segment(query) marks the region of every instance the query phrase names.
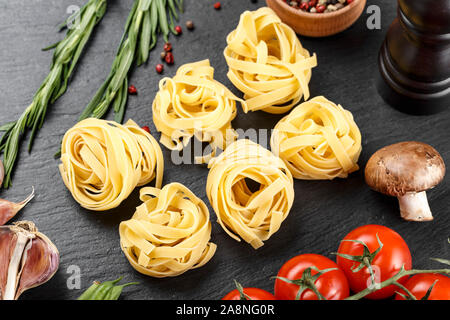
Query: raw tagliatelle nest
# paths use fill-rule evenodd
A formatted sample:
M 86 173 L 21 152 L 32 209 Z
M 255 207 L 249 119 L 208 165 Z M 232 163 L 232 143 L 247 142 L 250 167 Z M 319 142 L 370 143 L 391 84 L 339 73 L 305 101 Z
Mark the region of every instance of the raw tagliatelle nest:
M 63 180 L 75 200 L 83 207 L 91 210 L 100 211 L 108 210 L 116 207 L 131 194 L 135 187 L 147 184 L 156 178 L 156 187 L 160 187 L 162 183 L 164 166 L 162 151 L 157 142 L 150 134 L 141 128 L 130 119 L 124 126 L 112 121 L 90 118 L 80 122 L 66 132 L 62 142 L 60 172 Z
M 295 178 L 300 179 L 312 180 L 333 179 L 337 177 L 346 178 L 348 174 L 359 169 L 357 162 L 361 152 L 361 133 L 350 112 L 328 100 L 324 96 L 319 96 L 301 104 L 291 111 L 292 112 L 277 123 L 271 138 L 271 150 L 283 159 Z
M 209 59 L 197 62 L 186 64 L 180 67 L 173 78 L 165 78 L 160 81 L 159 90 L 153 102 L 153 119 L 157 130 L 161 132 L 160 142 L 169 149 L 181 151 L 189 142 L 195 136 L 199 141 L 208 142 L 211 149 L 208 155 L 195 157 L 196 163 L 207 163 L 210 158 L 215 156 L 218 149 L 223 149 L 235 140 L 238 134 L 232 129 L 231 122 L 236 116 L 236 100 L 246 105 L 244 101 L 239 99 L 220 83 L 213 79 L 215 70 L 210 66 Z
M 240 241 L 240 237 L 257 249 L 263 245 L 263 241 L 268 240 L 274 233 L 278 231 L 282 223 L 288 215 L 294 200 L 293 178 L 290 172 L 282 160 L 269 151 L 258 144 L 246 139 L 241 139 L 232 144 L 219 156 L 211 160 L 209 164 L 210 171 L 208 175 L 206 191 L 210 202 L 216 213 L 218 221 L 223 228 L 233 239 Z M 252 191 L 250 181 L 254 184 L 259 185 L 256 189 Z
M 228 77 L 233 84 L 243 93 L 247 104 L 243 106 L 245 112 L 260 110 L 270 113 L 279 114 L 287 112 L 301 101 L 302 95 L 306 101 L 310 95 L 308 86 L 311 76 L 313 67 L 317 66 L 317 60 L 315 54 L 311 57 L 307 49 L 303 48 L 294 31 L 287 25 L 281 22 L 280 18 L 268 7 L 264 7 L 252 12 L 247 11 L 242 14 L 237 28 L 227 36 L 227 46 L 224 53 L 229 68 Z
M 211 226 L 208 209 L 204 202 L 193 194 L 189 189 L 178 183 L 171 183 L 160 189 L 147 187 L 140 190 L 140 198 L 144 203 L 138 207 L 131 220 L 122 222 L 119 227 L 122 250 L 131 264 L 138 272 L 154 277 L 171 277 L 179 275 L 191 269 L 198 268 L 204 265 L 212 258 L 216 250 L 216 245 L 210 242 L 211 232 Z

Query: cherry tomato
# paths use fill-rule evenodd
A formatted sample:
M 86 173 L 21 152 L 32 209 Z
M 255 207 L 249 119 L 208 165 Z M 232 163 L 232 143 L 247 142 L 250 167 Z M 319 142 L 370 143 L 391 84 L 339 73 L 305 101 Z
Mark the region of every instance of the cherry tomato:
M 409 248 L 401 236 L 396 232 L 386 227 L 378 225 L 366 225 L 355 229 L 345 236 L 344 240 L 355 240 L 362 241 L 366 245 L 372 255 L 380 246 L 377 239 L 377 235 L 383 246 L 381 250 L 373 257 L 371 263 L 376 282 L 381 282 L 386 280 L 397 274 L 403 265 L 406 270 L 411 269 L 412 264 L 412 260 Z M 351 290 L 355 292 L 359 292 L 367 288 L 372 283 L 369 269 L 366 267 L 355 273 L 352 269 L 359 267 L 360 263 L 337 255 L 337 263 L 345 273 L 350 285 Z M 338 254 L 344 254 L 354 256 L 362 256 L 364 249 L 363 244 L 347 241 L 342 241 L 338 250 Z M 399 287 L 392 285 L 368 294 L 365 298 L 374 299 L 383 299 L 392 296 Z M 397 281 L 403 284 L 408 278 L 404 277 Z
M 243 288 L 243 293 L 248 296 L 251 300 L 275 300 L 275 297 L 270 293 L 264 290 L 256 288 Z M 236 289 L 227 294 L 222 300 L 241 300 L 240 292 Z
M 335 268 L 339 270 L 329 271 L 320 275 L 314 283 L 319 293 L 327 300 L 342 300 L 349 296 L 349 285 L 344 273 L 336 263 L 326 257 L 316 254 L 302 254 L 287 261 L 281 268 L 278 273 L 278 277 L 282 277 L 292 280 L 296 280 L 301 279 L 306 268 L 315 267 L 320 270 Z M 287 282 L 278 278 L 275 280 L 275 297 L 280 300 L 295 300 L 299 289 L 299 285 Z M 306 289 L 300 296 L 300 300 L 318 300 L 318 296 L 310 289 Z M 319 272 L 311 268 L 311 275 L 313 276 Z
M 417 274 L 408 279 L 404 285 L 418 300 L 422 299 L 426 294 L 435 281 L 437 281 L 433 287 L 429 296 L 427 300 L 450 300 L 450 278 L 446 276 L 438 274 Z M 397 294 L 395 298 L 397 300 L 405 300 L 402 296 Z M 397 291 L 403 294 L 407 294 L 402 290 Z

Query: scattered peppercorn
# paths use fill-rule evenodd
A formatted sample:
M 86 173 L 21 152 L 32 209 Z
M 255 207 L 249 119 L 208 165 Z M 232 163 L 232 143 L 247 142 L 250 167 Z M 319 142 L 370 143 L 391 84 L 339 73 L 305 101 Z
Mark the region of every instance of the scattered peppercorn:
M 194 23 L 190 20 L 186 22 L 186 28 L 189 30 L 193 30 L 194 28 Z
M 134 85 L 130 85 L 128 89 L 128 93 L 132 95 L 138 94 L 137 93 L 137 89 Z
M 164 60 L 166 56 L 167 53 L 164 51 L 162 51 L 160 55 L 161 59 Z
M 172 53 L 173 52 L 167 52 L 166 56 L 165 57 L 165 62 L 170 65 L 172 65 L 174 62 L 174 57 Z
M 163 48 L 165 52 L 169 52 L 172 51 L 172 44 L 169 42 L 167 42 L 165 43 Z
M 142 129 L 147 132 L 150 133 L 150 128 L 147 126 L 143 126 Z
M 178 35 L 181 35 L 182 34 L 182 30 L 181 26 L 177 25 L 178 26 L 174 26 L 176 27 L 174 28 Z
M 214 8 L 217 10 L 221 9 L 221 3 L 220 2 L 216 2 L 214 5 Z
M 157 72 L 161 74 L 162 73 L 164 68 L 163 64 L 157 64 L 155 68 Z

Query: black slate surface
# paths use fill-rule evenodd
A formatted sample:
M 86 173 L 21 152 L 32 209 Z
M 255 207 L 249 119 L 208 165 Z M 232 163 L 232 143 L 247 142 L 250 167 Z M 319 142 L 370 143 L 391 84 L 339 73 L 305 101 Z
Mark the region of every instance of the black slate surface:
M 370 223 L 380 224 L 393 228 L 403 236 L 412 251 L 414 268 L 437 267 L 428 257 L 450 258 L 450 246 L 448 242 L 450 222 L 449 212 L 450 174 L 428 196 L 435 220 L 426 224 L 401 221 L 396 200 L 371 191 L 364 183 L 362 169 L 345 179 L 330 181 L 295 181 L 296 200 L 290 214 L 280 230 L 257 252 L 247 244 L 234 241 L 220 228 L 211 209 L 213 225 L 212 241 L 218 244 L 218 251 L 208 265 L 175 278 L 155 279 L 141 275 L 132 268 L 120 250 L 118 228 L 120 221 L 130 218 L 139 202 L 136 191 L 121 207 L 106 213 L 88 212 L 79 206 L 64 187 L 57 168 L 58 162 L 53 156 L 65 131 L 72 126 L 109 71 L 132 0 L 109 0 L 107 13 L 87 47 L 67 92 L 50 109 L 44 126 L 38 136 L 31 155 L 22 147 L 12 189 L 1 191 L 0 197 L 12 200 L 22 200 L 34 185 L 38 196 L 15 218 L 33 220 L 42 232 L 52 239 L 61 252 L 60 270 L 50 282 L 23 295 L 23 299 L 75 299 L 82 291 L 67 289 L 68 267 L 75 265 L 81 268 L 82 289 L 95 280 L 107 280 L 122 275 L 128 281 L 137 281 L 141 284 L 126 289 L 125 299 L 217 299 L 233 288 L 233 278 L 248 286 L 254 286 L 273 291 L 273 277 L 286 259 L 301 253 L 316 253 L 328 256 L 337 249 L 339 240 L 355 227 Z M 419 140 L 433 145 L 450 165 L 450 110 L 431 116 L 413 116 L 400 113 L 387 106 L 377 93 L 374 82 L 377 71 L 377 53 L 389 25 L 395 16 L 395 1 L 367 1 L 382 8 L 382 30 L 367 30 L 366 13 L 348 30 L 336 36 L 320 39 L 301 38 L 302 45 L 318 55 L 319 66 L 314 69 L 311 84 L 312 95 L 324 95 L 352 112 L 363 136 L 363 150 L 359 163 L 363 169 L 370 155 L 382 146 L 404 140 Z M 28 104 L 48 71 L 52 55 L 39 49 L 60 39 L 64 35 L 56 33 L 58 23 L 67 16 L 66 9 L 71 5 L 82 5 L 84 0 L 0 0 L 0 123 L 16 119 Z M 227 68 L 222 54 L 226 35 L 237 25 L 239 14 L 248 9 L 252 10 L 265 4 L 260 0 L 255 4 L 248 0 L 224 0 L 220 11 L 214 10 L 210 0 L 187 0 L 181 24 L 190 19 L 195 22 L 196 29 L 192 32 L 185 31 L 181 37 L 172 37 L 176 64 L 166 68 L 164 76 L 172 76 L 180 64 L 208 58 L 216 69 L 216 79 L 233 88 L 226 76 Z M 139 89 L 139 95 L 130 97 L 126 117 L 134 119 L 141 125 L 148 125 L 155 132 L 151 114 L 151 105 L 161 76 L 153 71 L 163 44 L 161 39 L 157 49 L 152 52 L 149 64 L 134 71 L 130 81 Z M 170 154 L 165 148 L 165 183 L 177 181 L 183 183 L 206 202 L 205 185 L 208 171 L 204 166 L 186 165 L 175 166 L 170 161 Z M 281 117 L 259 112 L 246 115 L 241 111 L 232 125 L 236 128 L 272 128 Z

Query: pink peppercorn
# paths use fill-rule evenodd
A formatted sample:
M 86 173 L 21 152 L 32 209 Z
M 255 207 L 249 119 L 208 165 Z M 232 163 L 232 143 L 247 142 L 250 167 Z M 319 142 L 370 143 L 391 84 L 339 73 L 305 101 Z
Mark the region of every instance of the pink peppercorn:
M 163 48 L 165 52 L 169 52 L 172 51 L 172 44 L 170 42 L 166 42 L 168 43 L 165 43 Z
M 157 64 L 155 68 L 158 73 L 162 73 L 163 72 L 164 66 L 161 64 Z
M 137 94 L 137 89 L 134 85 L 130 85 L 128 89 L 128 93 L 133 95 Z
M 301 2 L 300 9 L 306 11 L 309 9 L 309 4 L 305 2 L 303 2 L 302 4 Z
M 170 65 L 174 63 L 174 57 L 172 53 L 173 52 L 167 52 L 165 59 L 165 62 Z
M 318 5 L 317 4 L 316 9 L 318 13 L 322 13 L 326 10 L 326 6 L 324 5 Z

